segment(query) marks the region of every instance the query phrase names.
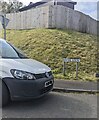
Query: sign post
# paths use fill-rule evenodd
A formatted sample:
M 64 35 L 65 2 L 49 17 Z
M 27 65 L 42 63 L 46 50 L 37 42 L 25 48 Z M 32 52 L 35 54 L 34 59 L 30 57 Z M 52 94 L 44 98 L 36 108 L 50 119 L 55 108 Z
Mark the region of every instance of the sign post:
M 4 24 L 3 29 L 4 27 L 4 38 L 6 41 L 6 13 L 3 18 L 4 20 L 3 19 Z
M 63 74 L 65 77 L 66 73 L 66 63 L 69 62 L 76 62 L 76 79 L 78 79 L 78 64 L 80 61 L 80 59 L 74 59 L 76 58 L 72 59 L 68 58 L 63 58 Z
M 63 62 L 63 74 L 65 77 L 66 69 L 66 65 L 64 61 Z
M 4 31 L 4 38 L 6 41 L 6 28 L 9 22 L 9 19 L 6 18 L 6 14 L 2 15 L 0 15 L 0 21 L 3 27 Z
M 78 62 L 76 62 L 76 79 L 78 79 Z

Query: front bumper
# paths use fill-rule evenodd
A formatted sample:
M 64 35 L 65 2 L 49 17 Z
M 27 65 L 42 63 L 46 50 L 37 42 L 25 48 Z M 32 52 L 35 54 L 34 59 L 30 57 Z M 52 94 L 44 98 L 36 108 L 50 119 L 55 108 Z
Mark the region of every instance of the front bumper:
M 54 79 L 53 76 L 48 77 L 50 78 L 44 78 L 36 80 L 20 80 L 13 78 L 4 78 L 3 80 L 7 86 L 9 90 L 11 98 L 11 100 L 26 100 L 40 97 L 46 94 L 52 90 L 53 88 Z M 50 86 L 45 87 L 45 83 L 49 81 L 52 81 L 52 84 L 48 85 Z

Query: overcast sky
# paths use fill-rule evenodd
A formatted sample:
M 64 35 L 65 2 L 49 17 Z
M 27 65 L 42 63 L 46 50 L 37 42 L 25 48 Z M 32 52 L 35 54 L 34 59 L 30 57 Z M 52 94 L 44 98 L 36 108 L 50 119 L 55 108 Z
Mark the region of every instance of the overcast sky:
M 89 15 L 95 19 L 97 19 L 97 3 L 99 0 L 72 0 L 78 3 L 77 4 L 75 7 L 75 9 L 84 13 L 88 15 Z M 25 5 L 27 5 L 31 2 L 36 3 L 34 2 L 42 1 L 40 0 L 18 0 L 20 1 Z M 6 0 L 6 1 L 7 1 L 8 0 Z M 99 12 L 99 11 L 98 10 L 98 12 Z

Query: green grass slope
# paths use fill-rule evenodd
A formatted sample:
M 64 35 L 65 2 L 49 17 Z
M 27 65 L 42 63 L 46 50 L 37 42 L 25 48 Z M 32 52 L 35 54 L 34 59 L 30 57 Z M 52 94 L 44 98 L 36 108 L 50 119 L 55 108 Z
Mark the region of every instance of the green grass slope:
M 24 53 L 28 55 L 28 57 L 35 59 L 44 63 L 48 65 L 53 71 L 55 78 L 66 79 L 72 80 L 76 79 L 76 63 L 68 63 L 66 76 L 63 76 L 62 72 L 63 64 L 63 58 L 80 58 L 81 60 L 80 64 L 79 65 L 79 76 L 78 74 L 79 80 L 95 80 L 96 64 L 96 58 L 95 60 L 96 52 L 96 41 L 97 37 L 93 35 L 86 34 L 68 30 L 49 29 L 34 29 L 32 30 L 15 30 L 17 31 L 12 30 L 8 30 L 7 33 L 7 40 L 13 44 L 17 47 L 24 51 Z

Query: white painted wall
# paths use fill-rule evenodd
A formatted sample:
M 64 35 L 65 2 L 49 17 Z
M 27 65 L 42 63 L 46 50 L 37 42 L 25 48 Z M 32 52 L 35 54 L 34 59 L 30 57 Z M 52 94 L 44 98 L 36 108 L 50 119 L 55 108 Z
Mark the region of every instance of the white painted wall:
M 28 29 L 37 28 L 41 28 L 45 27 L 43 28 L 48 28 L 48 20 L 49 16 L 48 18 L 49 12 L 49 6 L 43 6 L 45 7 L 41 7 L 33 9 L 19 13 L 15 13 L 7 14 L 7 17 L 10 21 L 7 27 L 9 29 Z
M 50 12 L 49 16 L 50 22 L 50 26 L 53 28 L 60 28 L 65 29 L 65 28 L 74 30 L 87 33 L 93 34 L 97 34 L 97 21 L 93 19 L 89 16 L 82 13 L 78 11 L 73 10 L 69 8 L 62 6 L 50 6 L 49 11 L 50 11 L 49 14 Z
M 4 29 L 2 27 L 1 21 L 0 23 L 0 30 Z
M 58 5 L 45 5 L 47 6 L 36 7 L 38 8 L 30 9 L 30 10 L 19 13 L 17 13 L 7 14 L 7 18 L 11 20 L 10 21 L 7 27 L 9 29 L 25 29 L 42 28 L 55 28 L 70 29 L 82 32 L 84 32 L 92 34 L 97 34 L 97 21 L 91 18 L 91 17 L 84 14 L 78 11 L 76 11 L 66 7 Z

